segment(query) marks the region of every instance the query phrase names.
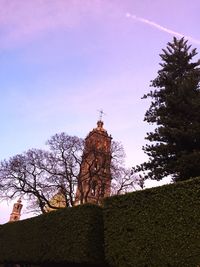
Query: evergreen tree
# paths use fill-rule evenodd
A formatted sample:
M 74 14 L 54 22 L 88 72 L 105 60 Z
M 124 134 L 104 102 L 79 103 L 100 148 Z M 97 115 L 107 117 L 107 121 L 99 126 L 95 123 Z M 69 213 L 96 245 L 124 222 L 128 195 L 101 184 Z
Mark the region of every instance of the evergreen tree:
M 143 96 L 143 98 L 151 97 L 152 101 L 150 107 L 145 114 L 144 121 L 156 125 L 155 131 L 147 133 L 146 139 L 152 143 L 146 145 L 143 149 L 145 153 L 149 156 L 149 160 L 141 165 L 136 167 L 136 171 L 144 171 L 147 177 L 152 179 L 159 180 L 169 175 L 172 177 L 173 181 L 185 180 L 193 177 L 200 176 L 200 86 L 200 68 L 199 70 L 200 61 L 194 62 L 193 57 L 197 55 L 196 49 L 191 49 L 191 47 L 184 38 L 178 39 L 174 37 L 173 42 L 167 44 L 166 48 L 160 56 L 162 60 L 160 64 L 162 68 L 158 72 L 157 78 L 152 81 L 150 85 L 156 89 Z

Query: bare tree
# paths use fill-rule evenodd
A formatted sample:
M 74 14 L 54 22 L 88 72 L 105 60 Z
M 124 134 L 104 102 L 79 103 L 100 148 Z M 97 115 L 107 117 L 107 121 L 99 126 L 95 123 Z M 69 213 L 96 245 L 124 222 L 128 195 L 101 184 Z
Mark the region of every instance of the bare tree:
M 46 161 L 47 152 L 41 150 L 37 150 L 33 149 L 26 152 L 20 155 L 17 155 L 11 158 L 7 161 L 5 160 L 1 162 L 0 167 L 1 185 L 2 189 L 0 192 L 1 198 L 12 199 L 15 197 L 23 195 L 27 198 L 32 202 L 35 201 L 42 212 L 44 212 L 44 203 L 48 202 L 50 194 L 53 190 L 54 184 L 51 183 L 50 178 L 44 169 L 40 168 L 44 161 Z
M 122 167 L 118 167 L 118 169 L 113 169 L 113 176 L 111 187 L 111 195 L 119 195 L 127 193 L 133 191 L 140 190 L 144 188 L 144 181 L 141 176 L 136 176 L 132 169 L 123 167 L 121 166 Z
M 111 156 L 112 154 L 111 169 L 112 180 L 111 187 L 111 195 L 118 195 L 137 190 L 143 189 L 144 185 L 144 181 L 143 181 L 142 177 L 138 176 L 134 173 L 132 169 L 128 168 L 125 167 L 125 156 L 126 158 L 125 152 L 123 146 L 120 142 L 113 141 L 111 145 Z
M 50 138 L 47 142 L 51 152 L 49 160 L 51 162 L 51 166 L 55 166 L 50 169 L 47 166 L 46 171 L 52 174 L 52 176 L 54 179 L 54 183 L 61 189 L 64 194 L 66 198 L 66 206 L 73 206 L 74 204 L 75 194 L 78 181 L 78 177 L 80 169 L 82 155 L 84 147 L 84 140 L 75 136 L 70 136 L 64 133 L 60 134 L 56 134 Z
M 102 167 L 107 168 L 111 168 L 111 175 L 112 179 L 111 188 L 111 194 L 121 194 L 126 192 L 135 190 L 139 188 L 140 179 L 135 177 L 132 172 L 124 167 L 124 161 L 125 155 L 123 147 L 120 142 L 112 142 L 111 149 L 111 162 L 110 166 L 105 166 L 106 158 L 101 154 L 101 161 L 95 162 L 100 156 L 98 153 L 104 153 L 94 150 L 87 153 L 93 153 L 91 161 L 90 155 L 86 162 L 89 166 L 86 173 L 81 173 L 82 177 L 80 177 L 80 169 L 83 158 L 88 156 L 84 150 L 84 140 L 75 136 L 70 136 L 65 133 L 53 135 L 47 142 L 48 150 L 33 149 L 0 162 L 0 198 L 5 199 L 12 199 L 21 196 L 28 200 L 29 210 L 44 213 L 52 209 L 58 209 L 59 205 L 56 201 L 63 202 L 61 206 L 74 206 L 75 202 L 75 196 L 78 184 L 80 181 L 84 182 L 84 174 L 85 180 L 89 185 L 87 193 L 80 189 L 80 195 L 81 203 L 87 202 L 89 190 L 93 190 L 99 197 L 97 200 L 103 195 L 105 188 L 104 180 L 101 175 Z M 101 186 L 97 188 L 93 179 L 94 176 L 98 177 L 98 181 Z

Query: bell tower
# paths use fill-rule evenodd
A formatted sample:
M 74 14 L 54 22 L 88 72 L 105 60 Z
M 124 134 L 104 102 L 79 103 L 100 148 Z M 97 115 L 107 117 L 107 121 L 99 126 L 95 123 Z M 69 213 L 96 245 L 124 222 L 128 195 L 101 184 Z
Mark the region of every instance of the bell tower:
M 88 135 L 85 140 L 85 145 L 83 153 L 82 158 L 78 180 L 78 184 L 75 201 L 75 205 L 90 203 L 101 204 L 103 198 L 110 196 L 111 178 L 111 173 L 110 169 L 111 161 L 111 141 L 112 137 L 108 135 L 107 131 L 103 128 L 104 122 L 100 119 L 97 123 L 97 127 L 92 130 Z
M 14 203 L 12 212 L 10 216 L 10 220 L 8 221 L 12 222 L 20 220 L 21 212 L 23 205 L 20 203 L 22 202 L 20 197 L 17 202 L 18 203 Z

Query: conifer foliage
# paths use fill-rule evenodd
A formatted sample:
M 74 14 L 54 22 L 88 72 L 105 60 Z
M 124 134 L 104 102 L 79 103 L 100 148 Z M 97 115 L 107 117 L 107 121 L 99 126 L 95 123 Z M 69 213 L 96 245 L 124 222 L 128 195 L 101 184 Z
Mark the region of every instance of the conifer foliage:
M 143 147 L 144 152 L 149 156 L 149 160 L 141 165 L 136 167 L 137 171 L 144 171 L 146 177 L 153 179 L 158 180 L 170 175 L 174 181 L 186 180 L 190 178 L 200 176 L 200 89 L 199 85 L 200 81 L 200 61 L 195 61 L 194 58 L 197 54 L 196 49 L 192 49 L 185 38 L 178 39 L 174 37 L 173 41 L 168 43 L 167 46 L 160 55 L 162 61 L 160 64 L 162 68 L 158 72 L 158 76 L 151 82 L 151 86 L 155 88 L 142 98 L 151 98 L 151 104 L 145 115 L 144 120 L 151 124 L 156 125 L 154 131 L 147 133 L 146 139 L 151 143 Z

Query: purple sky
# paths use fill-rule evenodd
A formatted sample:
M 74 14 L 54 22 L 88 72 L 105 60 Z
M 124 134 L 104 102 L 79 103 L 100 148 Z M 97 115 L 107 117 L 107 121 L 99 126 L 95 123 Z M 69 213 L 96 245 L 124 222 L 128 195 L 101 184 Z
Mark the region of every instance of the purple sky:
M 114 139 L 122 142 L 126 150 L 128 166 L 133 166 L 144 161 L 146 158 L 142 151 L 142 147 L 145 143 L 144 136 L 150 128 L 143 120 L 144 114 L 149 105 L 148 100 L 141 100 L 142 95 L 149 91 L 150 80 L 156 77 L 160 61 L 159 54 L 176 33 L 177 37 L 185 35 L 194 48 L 200 49 L 199 15 L 200 5 L 199 0 L 139 0 L 28 0 L 0 0 L 0 76 L 1 80 L 0 95 L 1 142 L 0 161 L 30 148 L 45 148 L 45 142 L 51 135 L 64 131 L 69 134 L 76 135 L 84 138 L 91 129 L 95 127 L 98 115 L 97 109 L 103 109 L 106 114 L 104 118 L 105 127 Z M 6 222 L 12 207 L 5 204 L 0 204 L 0 223 Z

